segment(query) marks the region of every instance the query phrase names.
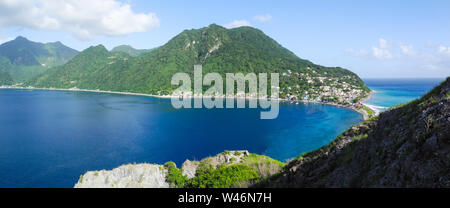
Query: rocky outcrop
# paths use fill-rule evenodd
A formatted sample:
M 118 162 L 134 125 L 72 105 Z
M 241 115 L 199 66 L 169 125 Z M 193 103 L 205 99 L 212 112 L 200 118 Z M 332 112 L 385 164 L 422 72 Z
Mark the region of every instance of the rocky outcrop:
M 296 159 L 286 166 L 284 170 L 263 183 L 256 185 L 258 187 L 450 187 L 450 77 L 447 80 L 420 99 L 411 102 L 403 106 L 386 111 L 375 118 L 365 121 L 360 124 L 349 129 L 330 144 L 320 149 L 304 155 Z
M 250 155 L 250 153 L 246 150 L 240 150 L 236 151 L 226 151 L 213 157 L 209 157 L 202 160 L 202 162 L 207 163 L 212 167 L 215 168 L 220 165 L 225 164 L 230 164 L 228 165 L 242 163 L 243 158 Z M 196 173 L 197 168 L 199 167 L 200 163 L 199 161 L 193 161 L 187 160 L 183 163 L 182 167 L 183 175 L 187 177 L 189 179 L 194 177 Z
M 90 171 L 85 174 L 81 176 L 78 182 L 75 186 L 75 188 L 168 188 L 170 184 L 166 182 L 166 177 L 167 171 L 164 167 L 160 165 L 146 164 L 136 164 L 134 165 L 130 164 L 128 165 L 124 165 L 109 171 L 105 170 L 97 171 Z
M 200 163 L 197 161 L 193 161 L 187 160 L 183 163 L 182 168 L 182 173 L 186 178 L 190 179 L 194 177 L 196 173 L 196 171 Z
M 247 150 L 240 151 L 226 151 L 215 156 L 205 158 L 200 161 L 194 161 L 186 160 L 183 164 L 181 169 L 176 168 L 175 163 L 169 162 L 164 165 L 146 164 L 132 164 L 121 166 L 112 170 L 90 171 L 81 176 L 74 188 L 159 188 L 178 187 L 187 180 L 192 179 L 197 176 L 197 171 L 200 167 L 205 173 L 205 170 L 212 171 L 219 167 L 231 166 L 240 164 L 253 169 L 258 176 L 265 177 L 273 174 L 279 171 L 284 164 L 280 162 L 267 157 L 249 153 Z

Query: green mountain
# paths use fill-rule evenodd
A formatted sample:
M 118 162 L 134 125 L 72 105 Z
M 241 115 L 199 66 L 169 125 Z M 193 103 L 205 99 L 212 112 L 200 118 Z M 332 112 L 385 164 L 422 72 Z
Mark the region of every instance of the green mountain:
M 346 131 L 330 144 L 313 152 L 305 154 L 289 163 L 282 172 L 256 186 L 265 187 L 423 187 L 450 187 L 450 77 L 423 97 L 406 104 L 389 110 L 372 119 L 362 122 Z
M 13 84 L 13 81 L 10 75 L 8 74 L 10 73 L 2 72 L 0 70 L 0 86 L 6 85 L 10 85 Z
M 244 27 L 227 29 L 214 24 L 204 28 L 184 31 L 162 46 L 137 57 L 125 57 L 109 52 L 102 46 L 87 49 L 66 64 L 55 68 L 25 83 L 25 86 L 64 88 L 94 89 L 153 94 L 169 94 L 178 87 L 170 84 L 171 76 L 178 72 L 192 73 L 194 64 L 202 64 L 204 73 L 217 72 L 223 76 L 227 73 L 248 72 L 263 73 L 280 73 L 281 96 L 315 100 L 331 100 L 336 102 L 349 103 L 366 96 L 369 90 L 357 75 L 347 70 L 337 67 L 324 67 L 298 57 L 259 30 L 251 27 Z M 349 92 L 345 98 L 340 92 Z
M 23 37 L 19 36 L 14 40 L 4 43 L 0 47 L 0 71 L 7 72 L 10 74 L 14 81 L 18 82 L 22 82 L 45 71 L 49 68 L 63 64 L 79 53 L 77 51 L 66 46 L 59 42 L 49 43 L 44 44 L 30 41 Z
M 121 52 L 126 53 L 131 56 L 136 57 L 141 55 L 152 50 L 153 49 L 135 49 L 132 47 L 128 45 L 121 45 L 112 49 L 111 52 Z

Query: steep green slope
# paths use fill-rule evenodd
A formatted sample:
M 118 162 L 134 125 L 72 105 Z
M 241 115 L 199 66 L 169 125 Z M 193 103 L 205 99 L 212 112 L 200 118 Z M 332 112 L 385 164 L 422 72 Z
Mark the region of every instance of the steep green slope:
M 4 72 L 1 72 L 0 70 L 0 86 L 6 85 L 10 85 L 13 84 L 13 81 L 11 77 L 8 73 Z
M 32 42 L 23 37 L 19 36 L 14 40 L 4 43 L 0 47 L 0 71 L 8 72 L 16 82 L 22 82 L 45 71 L 47 69 L 54 66 L 62 65 L 79 53 L 77 51 L 66 46 L 59 42 L 42 44 L 44 43 Z
M 107 75 L 113 75 L 104 70 L 108 70 L 108 66 L 117 62 L 125 62 L 130 56 L 124 53 L 111 53 L 102 45 L 90 47 L 72 59 L 67 64 L 49 69 L 47 72 L 30 80 L 30 82 L 41 82 L 41 80 L 45 80 L 45 82 L 48 86 L 52 86 L 58 88 L 63 88 L 69 86 L 78 86 L 85 89 L 103 89 L 104 83 L 103 79 L 108 79 Z
M 167 44 L 138 57 L 134 57 L 106 62 L 102 62 L 103 66 L 95 66 L 91 69 L 86 69 L 75 65 L 85 66 L 84 60 L 75 59 L 70 63 L 58 68 L 59 73 L 49 72 L 26 83 L 27 86 L 44 87 L 95 89 L 156 94 L 169 94 L 178 87 L 170 85 L 171 77 L 178 72 L 192 73 L 194 64 L 202 64 L 204 73 L 211 72 L 217 72 L 223 76 L 227 73 L 248 72 L 280 73 L 280 84 L 282 97 L 293 95 L 302 99 L 306 96 L 307 99 L 329 99 L 334 93 L 324 94 L 323 85 L 330 86 L 331 90 L 340 91 L 358 90 L 352 97 L 340 98 L 344 102 L 350 102 L 354 99 L 366 96 L 369 90 L 357 75 L 347 70 L 339 68 L 331 68 L 320 66 L 299 58 L 259 30 L 249 27 L 242 27 L 229 30 L 214 24 L 204 28 L 184 31 L 172 39 Z M 84 79 L 79 79 L 79 74 L 83 74 Z M 86 74 L 86 70 L 89 70 L 90 74 Z M 80 56 L 87 52 L 83 51 Z
M 257 185 L 263 187 L 445 187 L 450 188 L 450 77 L 443 83 L 421 98 L 399 107 L 387 111 L 372 119 L 350 128 L 330 144 L 320 149 L 304 155 L 289 163 L 283 171 L 264 183 Z
M 131 56 L 136 57 L 141 55 L 152 50 L 153 49 L 136 49 L 128 45 L 121 45 L 112 49 L 111 52 L 121 52 L 126 53 Z

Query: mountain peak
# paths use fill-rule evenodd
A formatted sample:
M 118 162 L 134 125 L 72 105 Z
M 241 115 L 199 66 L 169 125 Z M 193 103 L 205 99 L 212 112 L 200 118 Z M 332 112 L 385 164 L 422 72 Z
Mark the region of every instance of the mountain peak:
M 214 23 L 211 24 L 207 27 L 210 28 L 220 28 L 227 29 L 225 27 L 218 25 Z
M 98 44 L 100 45 L 92 46 L 90 47 L 85 50 L 89 50 L 104 51 L 108 51 L 105 46 L 102 45 L 102 44 Z
M 22 36 L 18 36 L 14 39 L 16 40 L 23 41 L 28 41 L 28 39 Z

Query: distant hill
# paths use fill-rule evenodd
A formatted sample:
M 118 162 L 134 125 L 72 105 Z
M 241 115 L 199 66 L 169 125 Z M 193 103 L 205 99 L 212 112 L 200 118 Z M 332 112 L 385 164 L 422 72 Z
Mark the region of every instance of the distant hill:
M 79 52 L 66 46 L 59 42 L 49 43 L 41 43 L 30 41 L 23 37 L 19 36 L 14 40 L 4 43 L 0 45 L 0 71 L 8 72 L 16 82 L 22 82 L 30 78 L 43 72 L 47 69 L 56 66 L 64 64 L 78 54 Z
M 345 69 L 337 67 L 324 67 L 298 57 L 259 30 L 251 27 L 244 27 L 229 29 L 213 24 L 200 29 L 186 30 L 173 38 L 165 45 L 137 57 L 121 57 L 115 53 L 109 52 L 102 46 L 96 46 L 97 50 L 87 49 L 66 64 L 55 68 L 25 83 L 26 86 L 43 87 L 93 89 L 165 95 L 169 94 L 178 87 L 170 84 L 171 77 L 178 72 L 192 73 L 194 64 L 202 64 L 204 73 L 217 72 L 223 76 L 227 73 L 234 73 L 241 72 L 246 73 L 253 72 L 280 73 L 281 97 L 287 97 L 292 96 L 302 98 L 322 100 L 334 100 L 347 103 L 367 96 L 369 90 L 357 75 Z M 338 97 L 340 93 L 334 93 L 324 94 L 328 89 L 323 86 L 329 86 L 328 90 L 333 90 L 346 92 L 354 90 L 355 93 L 348 97 Z M 95 61 L 92 57 L 96 57 Z
M 152 50 L 153 49 L 135 49 L 132 47 L 128 45 L 121 45 L 112 49 L 111 52 L 122 52 L 126 53 L 131 56 L 136 57 L 141 55 Z
M 450 187 L 450 77 L 440 85 L 421 98 L 399 107 L 389 110 L 370 120 L 362 122 L 346 131 L 333 142 L 326 146 L 310 153 L 305 154 L 289 163 L 282 172 L 263 183 L 256 185 L 262 187 L 423 187 Z

